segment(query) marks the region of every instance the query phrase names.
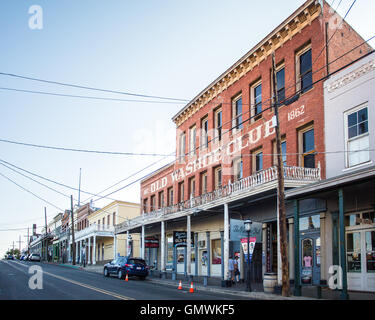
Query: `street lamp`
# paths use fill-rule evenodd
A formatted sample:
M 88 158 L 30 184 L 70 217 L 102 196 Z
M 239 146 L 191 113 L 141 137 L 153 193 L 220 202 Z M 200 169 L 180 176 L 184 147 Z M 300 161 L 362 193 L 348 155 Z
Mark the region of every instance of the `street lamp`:
M 250 274 L 251 270 L 250 259 L 250 249 L 249 245 L 250 233 L 252 221 L 249 219 L 248 219 L 244 221 L 245 232 L 246 230 L 247 234 L 247 291 L 251 292 L 251 287 Z

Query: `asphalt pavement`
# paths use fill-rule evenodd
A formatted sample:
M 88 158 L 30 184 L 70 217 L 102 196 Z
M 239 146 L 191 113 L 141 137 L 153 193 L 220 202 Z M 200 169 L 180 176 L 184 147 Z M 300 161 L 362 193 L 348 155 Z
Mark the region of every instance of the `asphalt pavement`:
M 142 280 L 130 278 L 128 282 L 112 277 L 105 277 L 101 274 L 50 264 L 42 264 L 38 262 L 29 262 L 13 260 L 0 260 L 0 300 L 114 300 L 232 300 L 233 296 L 225 294 L 199 291 L 190 294 L 188 287 L 181 290 L 175 288 L 153 283 L 148 280 Z M 35 288 L 31 289 L 28 282 L 35 283 L 33 279 L 34 272 L 29 273 L 30 267 L 35 265 L 42 268 L 42 289 Z M 236 300 L 249 300 L 245 297 L 235 297 Z

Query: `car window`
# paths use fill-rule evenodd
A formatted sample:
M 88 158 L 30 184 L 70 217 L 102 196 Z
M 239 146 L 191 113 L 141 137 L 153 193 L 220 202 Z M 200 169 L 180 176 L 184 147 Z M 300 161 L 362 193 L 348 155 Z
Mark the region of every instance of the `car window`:
M 139 264 L 146 265 L 145 261 L 141 259 L 129 259 L 129 262 L 127 263 L 132 264 Z

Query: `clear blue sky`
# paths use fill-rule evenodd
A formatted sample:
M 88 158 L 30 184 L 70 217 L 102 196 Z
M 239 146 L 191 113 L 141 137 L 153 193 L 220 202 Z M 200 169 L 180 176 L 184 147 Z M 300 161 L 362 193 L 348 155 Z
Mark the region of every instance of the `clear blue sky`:
M 58 81 L 146 94 L 191 99 L 212 81 L 263 38 L 302 4 L 304 0 L 264 1 L 234 0 L 187 1 L 57 0 L 1 0 L 0 5 L 0 32 L 1 36 L 0 71 Z M 171 118 L 184 105 L 174 104 L 152 104 L 88 100 L 17 93 L 0 90 L 0 138 L 38 144 L 78 148 L 129 152 L 168 153 L 175 151 L 175 130 Z M 82 189 L 96 193 L 161 158 L 96 155 L 38 149 L 0 143 L 0 159 L 65 184 L 78 187 L 79 168 L 82 168 Z M 46 205 L 49 219 L 57 214 L 58 210 L 27 193 L 0 176 L 1 211 L 0 216 L 0 229 L 31 227 L 33 222 L 40 228 L 44 223 L 44 207 Z M 0 76 L 0 87 L 122 98 L 126 97 L 57 86 Z M 374 35 L 373 22 L 374 0 L 358 0 L 347 20 L 366 39 Z M 61 208 L 69 208 L 70 200 L 0 166 L 0 172 L 26 188 Z M 27 230 L 0 232 L 0 255 L 4 253 L 20 236 L 24 242 Z M 35 3 L 43 8 L 44 29 L 30 30 L 28 8 Z M 113 196 L 118 199 L 139 202 L 139 182 Z M 344 15 L 352 0 L 343 0 L 338 12 Z M 106 205 L 110 200 L 95 201 L 97 208 Z M 48 184 L 69 195 L 71 190 Z M 153 171 L 149 169 L 135 178 Z M 89 196 L 81 194 L 81 201 Z M 165 161 L 152 169 L 158 169 Z M 124 186 L 129 180 L 119 185 Z

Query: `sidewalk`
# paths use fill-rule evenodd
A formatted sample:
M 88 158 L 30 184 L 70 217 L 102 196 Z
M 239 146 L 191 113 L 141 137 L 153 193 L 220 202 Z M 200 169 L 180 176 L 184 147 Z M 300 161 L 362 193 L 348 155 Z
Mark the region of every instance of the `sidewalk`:
M 246 283 L 235 284 L 230 287 L 222 287 L 218 285 L 212 284 L 205 286 L 202 284 L 193 282 L 195 292 L 196 291 L 203 291 L 217 293 L 222 293 L 237 296 L 246 297 L 250 299 L 265 300 L 317 300 L 317 291 L 316 287 L 302 287 L 302 297 L 291 296 L 289 297 L 284 297 L 280 295 L 264 293 L 262 284 L 252 283 L 252 292 L 246 292 Z M 57 263 L 49 263 L 49 264 L 78 269 L 90 272 L 103 274 L 103 265 L 88 265 L 84 268 L 80 265 L 76 265 Z M 145 280 L 147 281 L 159 285 L 169 286 L 177 289 L 180 280 L 162 279 L 157 275 L 151 275 Z M 375 300 L 375 293 L 363 292 L 354 292 L 350 291 L 349 296 L 350 300 Z M 325 288 L 322 291 L 322 300 L 339 300 L 341 291 L 335 291 Z M 190 282 L 186 279 L 181 278 L 182 288 L 186 290 L 190 288 Z M 290 290 L 293 291 L 293 285 Z

